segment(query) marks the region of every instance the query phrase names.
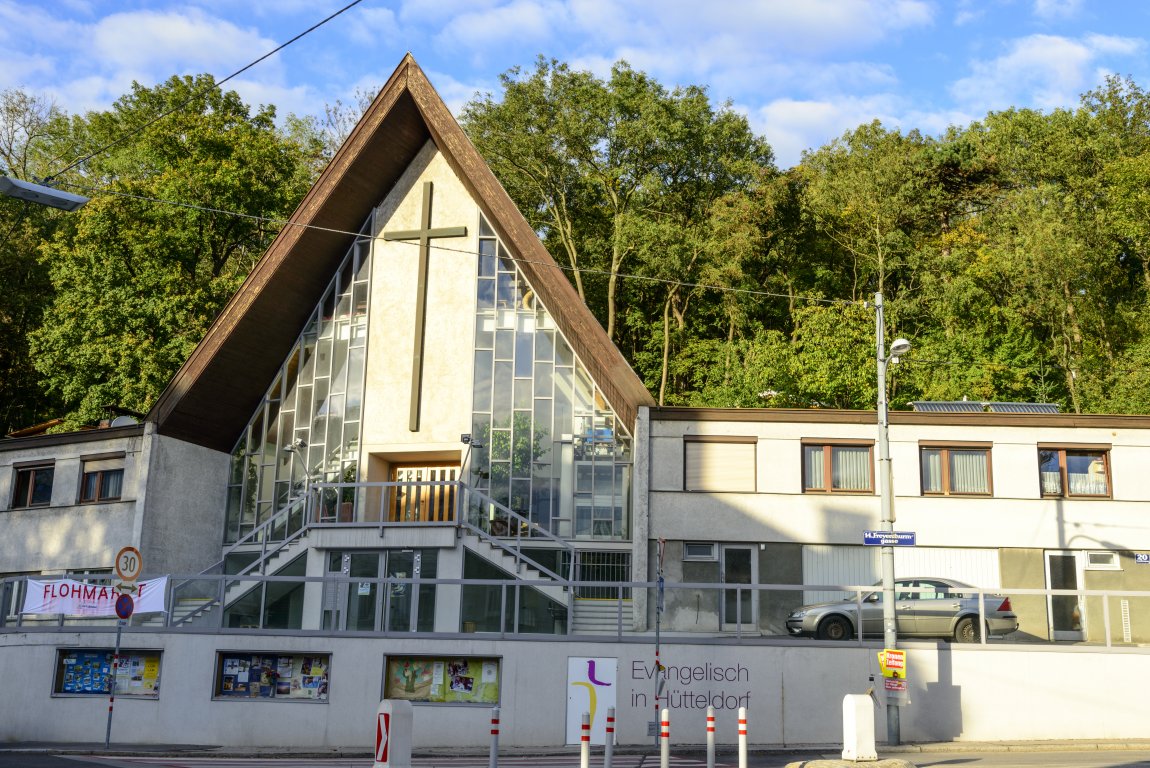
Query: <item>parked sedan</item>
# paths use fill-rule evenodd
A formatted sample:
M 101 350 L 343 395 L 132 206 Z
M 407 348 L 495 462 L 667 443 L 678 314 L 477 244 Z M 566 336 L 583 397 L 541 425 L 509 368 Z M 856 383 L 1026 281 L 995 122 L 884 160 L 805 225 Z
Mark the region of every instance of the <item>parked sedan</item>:
M 898 579 L 895 583 L 897 633 L 899 637 L 935 637 L 952 638 L 958 642 L 976 642 L 980 641 L 978 594 L 972 586 L 954 580 L 928 577 Z M 846 640 L 857 636 L 858 605 L 853 597 L 844 600 L 804 606 L 791 613 L 786 622 L 788 631 L 792 636 L 807 636 L 829 640 Z M 1016 631 L 1020 625 L 1007 596 L 983 594 L 983 609 L 988 635 L 1004 635 Z M 864 636 L 883 636 L 883 591 L 865 593 L 862 602 L 862 631 Z

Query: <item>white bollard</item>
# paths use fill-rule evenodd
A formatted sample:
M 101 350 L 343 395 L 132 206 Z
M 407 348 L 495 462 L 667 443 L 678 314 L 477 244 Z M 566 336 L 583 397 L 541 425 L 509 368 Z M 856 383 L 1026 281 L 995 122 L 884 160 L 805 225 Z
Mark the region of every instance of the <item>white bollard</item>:
M 489 759 L 489 768 L 497 768 L 498 762 L 498 751 L 500 728 L 500 707 L 493 707 L 491 714 L 491 741 Z
M 661 710 L 660 725 L 660 768 L 669 768 L 669 737 L 670 739 L 669 709 L 665 708 Z
M 374 768 L 411 768 L 411 739 L 413 720 L 413 714 L 411 702 L 404 700 L 391 700 L 383 699 L 377 710 L 377 728 L 375 742 L 375 753 Z
M 713 706 L 708 706 L 706 713 L 706 752 L 707 768 L 715 768 L 715 712 Z
M 584 712 L 581 717 L 580 754 L 580 768 L 589 768 L 590 756 L 590 713 Z
M 604 768 L 612 768 L 615 724 L 615 708 L 611 707 L 607 709 L 606 726 L 606 733 L 604 755 Z
M 874 703 L 871 697 L 865 694 L 847 694 L 843 700 L 843 711 L 844 747 L 842 753 L 842 760 L 863 761 L 877 760 L 874 730 Z
M 738 764 L 739 768 L 747 768 L 748 763 L 747 746 L 747 713 L 745 707 L 740 707 L 738 711 Z

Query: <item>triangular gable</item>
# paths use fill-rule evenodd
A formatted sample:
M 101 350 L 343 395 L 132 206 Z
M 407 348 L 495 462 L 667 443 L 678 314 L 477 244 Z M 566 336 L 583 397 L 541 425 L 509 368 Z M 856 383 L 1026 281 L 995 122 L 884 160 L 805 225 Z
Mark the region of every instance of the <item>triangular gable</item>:
M 649 393 L 583 302 L 459 126 L 411 55 L 407 54 L 285 226 L 148 414 L 159 433 L 222 451 L 230 451 L 349 247 L 352 235 L 399 178 L 428 139 L 432 139 L 509 249 L 516 254 L 523 272 L 623 422 L 633 426 L 639 405 L 654 405 Z

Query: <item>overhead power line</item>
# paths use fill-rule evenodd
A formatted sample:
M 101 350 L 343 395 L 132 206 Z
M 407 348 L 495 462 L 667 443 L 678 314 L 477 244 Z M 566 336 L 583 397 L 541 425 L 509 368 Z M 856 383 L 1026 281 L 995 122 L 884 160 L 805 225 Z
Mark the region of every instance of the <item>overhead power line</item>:
M 74 161 L 61 170 L 43 179 L 44 183 L 48 183 L 60 175 L 75 168 L 132 137 L 146 130 L 155 124 L 173 114 L 180 111 L 199 98 L 205 93 L 206 89 L 195 93 L 184 101 L 167 111 L 160 114 L 136 128 L 123 134 L 92 152 Z M 215 82 L 214 87 L 221 86 L 309 34 L 360 3 L 364 0 L 353 0 L 346 5 L 302 32 L 222 79 Z

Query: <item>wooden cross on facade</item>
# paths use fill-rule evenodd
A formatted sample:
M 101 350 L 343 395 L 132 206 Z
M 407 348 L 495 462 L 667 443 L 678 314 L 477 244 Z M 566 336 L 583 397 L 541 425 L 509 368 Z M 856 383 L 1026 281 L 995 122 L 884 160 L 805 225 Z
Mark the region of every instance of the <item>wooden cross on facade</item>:
M 457 237 L 467 236 L 466 226 L 431 228 L 431 216 L 433 183 L 427 180 L 423 185 L 423 197 L 420 229 L 383 233 L 385 241 L 419 240 L 419 260 L 416 292 L 416 309 L 409 423 L 409 431 L 419 432 L 422 384 L 427 294 L 427 283 L 430 253 L 430 240 L 434 238 Z

